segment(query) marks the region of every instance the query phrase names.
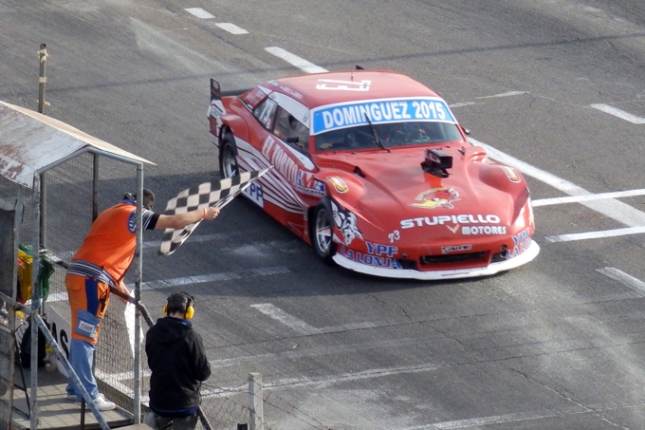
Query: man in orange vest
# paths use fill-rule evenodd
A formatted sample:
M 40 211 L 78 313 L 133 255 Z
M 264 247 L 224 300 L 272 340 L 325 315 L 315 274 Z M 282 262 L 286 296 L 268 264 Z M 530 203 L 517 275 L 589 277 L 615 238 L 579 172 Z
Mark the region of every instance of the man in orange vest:
M 72 258 L 65 282 L 68 294 L 72 318 L 72 339 L 69 352 L 70 364 L 100 411 L 114 410 L 115 404 L 107 399 L 99 392 L 92 370 L 93 357 L 100 330 L 100 325 L 109 304 L 111 287 L 130 295 L 123 282 L 124 275 L 133 260 L 136 246 L 136 197 L 127 193 L 122 202 L 102 212 L 93 223 L 83 243 Z M 143 189 L 142 229 L 179 229 L 203 219 L 212 220 L 219 215 L 219 208 L 214 207 L 200 208 L 189 212 L 172 215 L 155 214 L 151 209 L 154 202 L 154 194 L 149 189 Z M 82 396 L 70 379 L 66 388 L 67 398 L 79 402 Z

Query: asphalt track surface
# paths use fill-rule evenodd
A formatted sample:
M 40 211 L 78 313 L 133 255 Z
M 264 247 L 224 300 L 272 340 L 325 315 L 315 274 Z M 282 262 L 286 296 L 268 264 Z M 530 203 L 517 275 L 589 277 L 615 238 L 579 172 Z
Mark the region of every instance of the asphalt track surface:
M 193 184 L 218 177 L 216 153 L 209 139 L 206 117 L 209 77 L 216 77 L 225 89 L 247 88 L 264 79 L 321 69 L 336 70 L 359 66 L 393 69 L 410 75 L 441 93 L 474 140 L 489 146 L 494 156 L 516 164 L 528 179 L 532 190 L 541 255 L 528 266 L 491 278 L 441 283 L 374 279 L 323 265 L 306 245 L 247 201 L 234 201 L 214 223 L 202 225 L 176 255 L 165 259 L 156 255 L 160 233 L 147 235 L 144 253 L 144 302 L 156 314 L 169 292 L 181 287 L 199 296 L 195 323 L 203 334 L 214 369 L 210 382 L 217 387 L 238 387 L 250 372 L 260 372 L 267 390 L 286 407 L 265 418 L 271 428 L 431 430 L 436 429 L 641 429 L 645 427 L 643 362 L 645 281 L 643 151 L 645 119 L 645 5 L 639 0 L 540 0 L 366 1 L 159 1 L 1 0 L 0 5 L 0 100 L 36 109 L 37 93 L 37 50 L 41 42 L 48 46 L 47 114 L 157 163 L 146 170 L 146 183 L 163 202 Z M 105 180 L 120 182 L 122 171 L 107 172 Z

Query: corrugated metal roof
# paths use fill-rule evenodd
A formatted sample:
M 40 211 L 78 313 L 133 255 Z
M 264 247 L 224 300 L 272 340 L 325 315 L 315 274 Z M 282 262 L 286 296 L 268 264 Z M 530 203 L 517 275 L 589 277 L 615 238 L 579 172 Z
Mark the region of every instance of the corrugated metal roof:
M 29 188 L 33 188 L 33 177 L 35 172 L 88 146 L 137 162 L 155 164 L 150 161 L 121 149 L 109 143 L 88 134 L 66 123 L 28 109 L 0 101 L 0 175 L 12 181 Z

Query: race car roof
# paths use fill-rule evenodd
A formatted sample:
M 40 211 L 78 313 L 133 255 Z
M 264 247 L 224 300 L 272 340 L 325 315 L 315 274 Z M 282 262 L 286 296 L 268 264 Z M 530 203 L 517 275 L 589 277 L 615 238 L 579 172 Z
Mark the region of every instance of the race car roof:
M 421 96 L 438 97 L 436 93 L 417 81 L 401 73 L 383 70 L 350 70 L 313 74 L 300 75 L 272 80 L 262 85 L 295 98 L 311 109 L 325 105 L 354 101 L 390 98 L 415 97 Z

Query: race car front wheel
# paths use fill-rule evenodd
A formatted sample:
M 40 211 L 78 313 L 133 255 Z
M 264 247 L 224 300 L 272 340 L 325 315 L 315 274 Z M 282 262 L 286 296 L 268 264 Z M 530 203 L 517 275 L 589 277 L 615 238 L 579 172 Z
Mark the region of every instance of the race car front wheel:
M 325 262 L 329 264 L 333 263 L 332 257 L 336 252 L 336 244 L 332 241 L 334 224 L 333 221 L 333 215 L 331 210 L 331 206 L 328 199 L 323 199 L 314 211 L 312 231 L 312 244 L 318 256 Z
M 239 167 L 237 163 L 237 150 L 234 137 L 231 132 L 227 132 L 222 141 L 220 148 L 220 156 L 219 160 L 220 168 L 220 174 L 222 178 L 229 178 L 239 174 Z

